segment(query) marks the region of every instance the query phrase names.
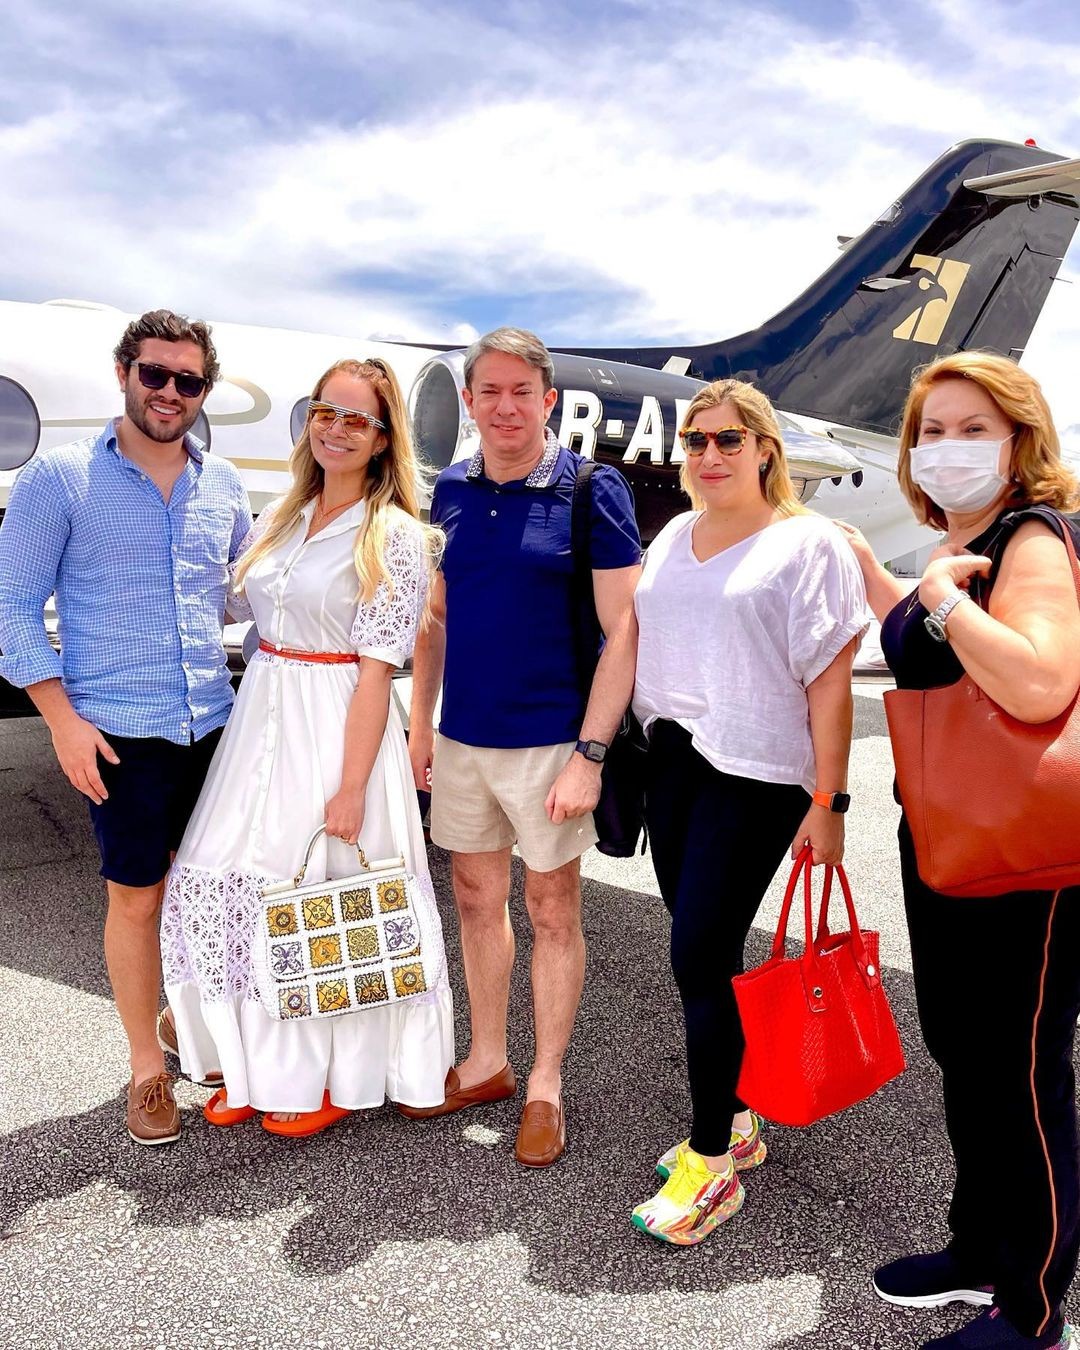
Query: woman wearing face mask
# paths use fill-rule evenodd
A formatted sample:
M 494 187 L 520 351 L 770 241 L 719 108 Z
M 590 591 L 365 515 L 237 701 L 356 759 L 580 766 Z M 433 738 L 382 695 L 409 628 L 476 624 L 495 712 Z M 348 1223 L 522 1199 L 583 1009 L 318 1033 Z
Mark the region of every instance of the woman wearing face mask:
M 908 1255 L 878 1269 L 874 1289 L 888 1302 L 923 1308 L 963 1301 L 985 1309 L 973 1322 L 925 1347 L 1060 1347 L 1073 1343 L 1062 1307 L 1080 1246 L 1080 1192 L 1072 1049 L 1080 1001 L 1080 889 L 958 899 L 935 893 L 919 878 L 910 828 L 902 816 L 898 840 L 917 1000 L 925 1043 L 942 1072 L 946 1121 L 957 1173 L 949 1214 L 951 1241 L 941 1253 Z M 1052 523 L 1056 514 L 1080 507 L 1077 481 L 1063 464 L 1048 407 L 1036 381 L 1012 362 L 996 355 L 964 351 L 936 362 L 916 375 L 905 409 L 900 439 L 899 484 L 920 520 L 947 532 L 911 596 L 876 561 L 860 533 L 845 526 L 864 573 L 870 603 L 882 624 L 882 648 L 899 687 L 923 689 L 953 683 L 965 673 L 1013 717 L 1032 724 L 1053 719 L 1069 706 L 1080 684 L 1080 609 L 1066 550 Z M 988 610 L 972 600 L 974 587 L 989 595 Z M 1077 522 L 1061 520 L 1080 543 Z

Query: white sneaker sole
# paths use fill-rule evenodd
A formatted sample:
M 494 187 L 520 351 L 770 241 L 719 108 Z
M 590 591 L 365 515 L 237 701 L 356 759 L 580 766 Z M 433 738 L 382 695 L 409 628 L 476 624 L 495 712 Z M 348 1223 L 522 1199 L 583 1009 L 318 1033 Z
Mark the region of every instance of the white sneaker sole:
M 962 1303 L 974 1306 L 984 1307 L 991 1306 L 993 1302 L 993 1294 L 985 1290 L 966 1289 L 961 1288 L 920 1296 L 901 1296 L 885 1293 L 872 1281 L 875 1293 L 885 1302 L 898 1306 L 925 1309 L 943 1307 L 953 1303 Z

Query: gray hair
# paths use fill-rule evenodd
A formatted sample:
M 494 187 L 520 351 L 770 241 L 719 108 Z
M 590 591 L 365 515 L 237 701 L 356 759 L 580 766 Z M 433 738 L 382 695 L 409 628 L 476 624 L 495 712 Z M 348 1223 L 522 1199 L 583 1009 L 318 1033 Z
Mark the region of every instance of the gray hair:
M 554 364 L 548 350 L 541 340 L 530 331 L 512 327 L 501 327 L 479 338 L 467 349 L 464 366 L 465 386 L 471 389 L 473 372 L 476 362 L 484 355 L 490 352 L 499 352 L 520 358 L 531 367 L 541 371 L 545 392 L 554 387 Z

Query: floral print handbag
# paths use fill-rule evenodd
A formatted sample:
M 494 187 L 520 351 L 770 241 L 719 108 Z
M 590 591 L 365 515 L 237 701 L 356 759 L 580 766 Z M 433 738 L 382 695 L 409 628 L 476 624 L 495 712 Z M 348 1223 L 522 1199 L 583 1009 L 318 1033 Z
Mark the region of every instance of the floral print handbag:
M 434 986 L 434 973 L 427 968 L 437 944 L 425 943 L 416 898 L 419 882 L 406 870 L 403 856 L 369 863 L 361 846 L 356 845 L 361 871 L 346 878 L 303 884 L 314 847 L 325 829 L 322 825 L 310 837 L 302 866 L 292 881 L 263 888 L 253 951 L 253 973 L 261 1004 L 270 1017 L 281 1021 L 327 1017 L 398 1003 L 424 993 Z

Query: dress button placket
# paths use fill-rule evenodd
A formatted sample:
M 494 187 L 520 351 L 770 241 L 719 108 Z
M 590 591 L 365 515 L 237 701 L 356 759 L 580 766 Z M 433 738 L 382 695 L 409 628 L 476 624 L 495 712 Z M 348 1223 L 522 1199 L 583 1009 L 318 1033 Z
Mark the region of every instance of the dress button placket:
M 271 770 L 273 765 L 277 742 L 277 717 L 281 693 L 281 685 L 284 675 L 284 663 L 279 659 L 272 659 L 268 675 L 270 682 L 270 693 L 268 701 L 268 716 L 265 724 L 262 761 L 257 791 L 261 803 L 268 795 Z M 284 646 L 284 596 L 290 571 L 299 550 L 294 550 L 282 568 L 276 580 L 271 587 L 274 599 L 273 643 L 279 647 Z M 256 845 L 262 840 L 265 812 L 260 808 L 257 813 L 254 834 Z

